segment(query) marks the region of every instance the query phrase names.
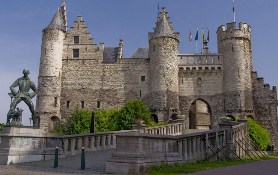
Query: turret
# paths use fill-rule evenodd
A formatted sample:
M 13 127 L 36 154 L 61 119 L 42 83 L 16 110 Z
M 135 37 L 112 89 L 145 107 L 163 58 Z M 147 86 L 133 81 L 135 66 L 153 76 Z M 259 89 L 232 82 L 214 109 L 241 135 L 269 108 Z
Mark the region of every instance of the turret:
M 218 52 L 223 55 L 223 68 L 224 72 L 223 77 L 223 90 L 225 94 L 225 111 L 233 111 L 234 115 L 252 115 L 253 108 L 252 93 L 252 80 L 251 76 L 252 72 L 252 59 L 251 36 L 251 27 L 244 23 L 239 23 L 239 28 L 236 27 L 236 23 L 227 23 L 227 28 L 224 26 L 220 26 L 217 31 L 218 47 Z
M 38 81 L 38 90 L 36 110 L 36 114 L 40 119 L 40 128 L 46 132 L 53 129 L 53 124 L 58 124 L 61 118 L 60 111 L 61 82 L 62 70 L 63 39 L 65 38 L 66 28 L 61 10 L 59 9 L 56 13 L 51 22 L 42 32 L 42 41 L 41 50 L 40 67 Z
M 172 24 L 169 20 L 168 14 L 165 8 L 162 8 L 162 10 L 159 14 L 154 31 L 154 32 L 149 33 L 149 56 L 150 60 L 151 90 L 151 99 L 150 105 L 151 109 L 158 117 L 158 121 L 167 121 L 171 116 L 169 115 L 176 115 L 179 110 L 178 87 L 178 62 L 177 58 L 179 43 L 179 33 L 174 32 Z

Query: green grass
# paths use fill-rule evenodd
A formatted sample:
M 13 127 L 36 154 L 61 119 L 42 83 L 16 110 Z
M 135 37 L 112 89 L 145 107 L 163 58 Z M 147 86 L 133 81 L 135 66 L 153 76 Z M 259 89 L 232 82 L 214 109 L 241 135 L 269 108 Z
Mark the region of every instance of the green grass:
M 216 161 L 212 161 L 202 162 L 192 163 L 182 164 L 168 165 L 164 164 L 160 166 L 156 166 L 151 168 L 147 171 L 149 175 L 170 175 L 181 174 L 192 173 L 196 172 L 201 171 L 218 168 L 223 167 L 231 166 L 255 161 L 257 160 L 251 160 L 247 158 L 243 160 L 236 160 Z M 267 159 L 278 158 L 278 156 L 277 155 L 273 155 L 263 159 Z

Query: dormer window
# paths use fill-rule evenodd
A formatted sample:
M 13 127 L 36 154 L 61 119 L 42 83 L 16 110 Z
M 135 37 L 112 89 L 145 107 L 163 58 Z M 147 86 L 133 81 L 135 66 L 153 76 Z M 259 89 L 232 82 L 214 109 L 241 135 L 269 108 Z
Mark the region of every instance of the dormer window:
M 79 36 L 74 36 L 74 44 L 79 44 L 80 42 Z

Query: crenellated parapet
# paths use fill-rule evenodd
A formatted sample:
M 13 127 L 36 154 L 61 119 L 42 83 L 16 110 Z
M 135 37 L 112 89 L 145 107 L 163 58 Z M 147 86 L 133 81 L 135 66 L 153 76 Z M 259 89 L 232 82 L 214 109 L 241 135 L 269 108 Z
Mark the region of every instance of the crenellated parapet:
M 218 40 L 223 40 L 234 39 L 238 38 L 239 39 L 245 39 L 250 40 L 251 38 L 251 29 L 250 25 L 249 25 L 245 23 L 239 23 L 239 26 L 237 27 L 235 22 L 231 22 L 233 23 L 227 23 L 227 26 L 222 25 L 218 28 L 217 32 Z

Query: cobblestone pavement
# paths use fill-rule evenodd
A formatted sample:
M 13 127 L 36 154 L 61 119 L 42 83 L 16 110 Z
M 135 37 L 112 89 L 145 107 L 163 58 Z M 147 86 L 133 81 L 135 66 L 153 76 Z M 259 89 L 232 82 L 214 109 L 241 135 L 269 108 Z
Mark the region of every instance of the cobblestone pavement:
M 270 160 L 266 160 L 258 161 L 251 163 L 244 164 L 233 166 L 221 168 L 210 170 L 195 173 L 187 174 L 188 175 L 278 175 L 278 159 L 272 159 Z
M 105 172 L 105 168 L 106 160 L 108 160 L 111 156 L 114 151 L 114 149 L 110 149 L 112 150 L 108 150 L 93 152 L 87 152 L 85 156 L 86 160 L 86 169 L 84 170 L 80 170 L 81 163 L 81 159 L 80 155 L 76 156 L 72 156 L 64 158 L 59 159 L 59 164 L 58 168 L 53 168 L 54 162 L 54 160 L 41 161 L 37 162 L 25 163 L 14 165 L 0 165 L 0 175 L 63 175 L 70 174 L 74 175 L 93 174 L 101 174 L 103 175 Z

